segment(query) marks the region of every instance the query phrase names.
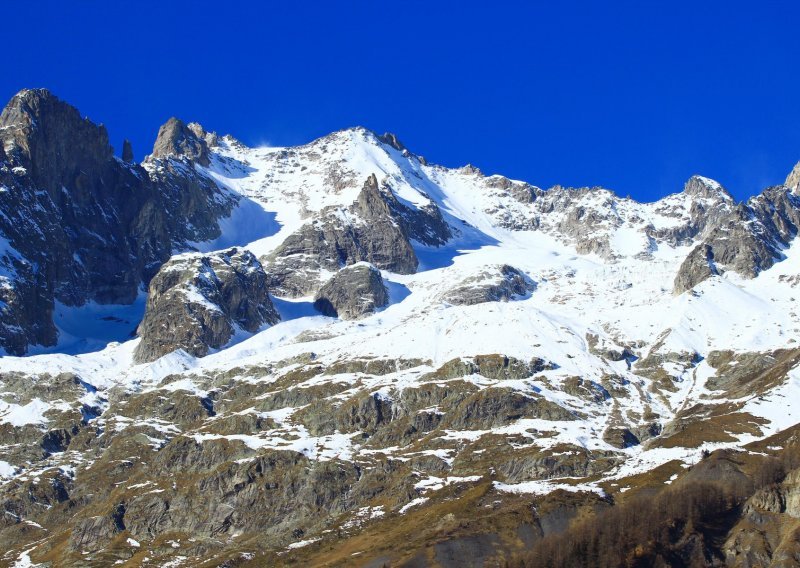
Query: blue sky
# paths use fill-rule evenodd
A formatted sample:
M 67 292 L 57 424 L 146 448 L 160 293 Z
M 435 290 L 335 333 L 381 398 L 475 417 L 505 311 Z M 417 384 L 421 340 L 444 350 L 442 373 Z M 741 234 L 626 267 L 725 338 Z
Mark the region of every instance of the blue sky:
M 454 167 L 472 162 L 487 173 L 499 173 L 541 185 L 601 185 L 646 201 L 680 189 L 687 178 L 696 172 L 719 180 L 740 199 L 782 180 L 800 156 L 800 9 L 792 2 L 416 2 L 397 2 L 49 2 L 18 3 L 5 15 L 0 97 L 6 100 L 22 87 L 47 87 L 97 122 L 104 122 L 118 151 L 125 136 L 131 139 L 138 158 L 149 152 L 159 125 L 172 115 L 202 123 L 207 129 L 230 133 L 249 144 L 295 145 L 352 124 L 395 133 L 409 148 L 435 162 Z

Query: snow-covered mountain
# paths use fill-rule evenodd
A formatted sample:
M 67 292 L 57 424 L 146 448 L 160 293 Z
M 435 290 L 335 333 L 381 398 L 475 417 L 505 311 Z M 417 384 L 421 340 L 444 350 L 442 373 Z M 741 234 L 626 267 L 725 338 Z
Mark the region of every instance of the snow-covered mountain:
M 800 395 L 800 318 L 794 305 L 800 276 L 800 198 L 795 177 L 739 204 L 714 180 L 694 175 L 681 191 L 651 203 L 638 203 L 601 188 L 541 188 L 475 169 L 437 167 L 404 147 L 395 136 L 352 127 L 295 148 L 253 148 L 173 119 L 161 128 L 153 153 L 139 166 L 112 157 L 102 127 L 95 158 L 76 176 L 74 160 L 46 147 L 55 136 L 37 135 L 37 128 L 97 128 L 38 91 L 23 91 L 0 118 L 0 262 L 0 324 L 5 355 L 0 362 L 0 500 L 5 508 L 0 535 L 9 550 L 0 562 L 64 565 L 275 565 L 376 565 L 425 557 L 437 566 L 467 545 L 473 562 L 489 562 L 531 542 L 579 513 L 645 484 L 670 484 L 710 451 L 762 443 L 759 452 L 779 454 L 800 418 L 793 404 Z M 572 501 L 554 517 L 541 504 L 567 493 Z M 98 274 L 123 282 L 112 295 Z M 423 527 L 410 536 L 388 530 L 397 526 Z M 128 186 L 108 181 L 126 175 Z

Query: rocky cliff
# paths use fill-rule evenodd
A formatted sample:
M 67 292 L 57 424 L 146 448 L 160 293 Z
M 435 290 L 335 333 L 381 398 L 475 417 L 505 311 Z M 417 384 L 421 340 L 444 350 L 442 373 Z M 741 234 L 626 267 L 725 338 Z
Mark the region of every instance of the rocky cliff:
M 0 140 L 5 154 L 0 170 L 0 231 L 3 241 L 0 262 L 4 268 L 4 285 L 0 290 L 0 346 L 9 353 L 24 354 L 30 345 L 52 346 L 59 338 L 52 316 L 55 302 L 75 307 L 90 302 L 105 304 L 129 304 L 175 249 L 186 247 L 190 241 L 202 241 L 220 234 L 215 220 L 230 213 L 236 199 L 192 170 L 191 161 L 160 163 L 152 177 L 145 168 L 115 158 L 105 129 L 80 116 L 78 111 L 45 90 L 24 90 L 14 97 L 0 115 Z

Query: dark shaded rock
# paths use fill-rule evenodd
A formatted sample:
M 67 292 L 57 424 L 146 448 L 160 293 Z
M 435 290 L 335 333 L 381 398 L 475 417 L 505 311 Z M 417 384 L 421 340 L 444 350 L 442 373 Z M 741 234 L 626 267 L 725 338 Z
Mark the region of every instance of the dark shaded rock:
M 442 384 L 428 383 L 415 388 L 407 388 L 402 391 L 400 397 L 400 405 L 408 416 L 427 408 L 438 407 L 443 411 L 449 410 L 478 391 L 478 387 L 466 381 L 450 380 Z
M 294 417 L 300 422 L 304 424 L 313 435 L 329 435 L 337 431 L 348 433 L 355 432 L 362 432 L 366 435 L 373 435 L 380 427 L 393 420 L 393 406 L 391 401 L 377 393 L 363 394 L 350 398 L 339 404 L 330 399 L 312 398 L 309 404 L 298 412 Z
M 210 348 L 220 348 L 228 343 L 237 329 L 253 333 L 266 324 L 274 324 L 280 319 L 268 295 L 265 272 L 255 256 L 247 250 L 234 248 L 224 252 L 207 255 L 192 254 L 175 257 L 163 266 L 151 282 L 145 315 L 138 331 L 142 339 L 135 352 L 135 359 L 139 362 L 151 361 L 177 349 L 183 349 L 194 356 L 205 356 Z
M 591 333 L 587 333 L 586 338 L 589 352 L 596 355 L 612 361 L 621 361 L 631 359 L 636 356 L 630 347 L 609 346 L 605 341 L 601 341 L 600 336 Z
M 72 530 L 69 542 L 69 549 L 77 551 L 94 551 L 100 549 L 115 535 L 125 530 L 122 519 L 125 513 L 125 508 L 119 504 L 115 509 L 108 514 L 81 519 L 77 522 Z
M 391 420 L 392 412 L 392 406 L 391 402 L 378 394 L 370 394 L 351 399 L 340 406 L 336 411 L 335 422 L 338 430 L 344 432 L 355 432 L 360 431 L 372 434 L 382 425 Z
M 128 304 L 136 298 L 140 287 L 175 250 L 186 247 L 188 242 L 205 240 L 219 236 L 218 218 L 229 214 L 237 199 L 196 172 L 163 169 L 163 175 L 153 178 L 142 167 L 115 159 L 105 128 L 81 117 L 78 111 L 45 90 L 23 90 L 12 99 L 0 115 L 0 146 L 5 147 L 7 167 L 0 168 L 0 185 L 8 190 L 0 192 L 0 234 L 9 244 L 0 250 L 0 266 L 5 273 L 0 291 L 0 347 L 13 354 L 24 354 L 30 344 L 53 345 L 58 337 L 51 319 L 55 300 L 71 307 L 88 302 Z
M 681 267 L 675 282 L 675 292 L 679 293 L 690 288 L 714 273 L 731 270 L 747 278 L 753 278 L 783 258 L 783 250 L 797 234 L 800 227 L 800 197 L 783 185 L 765 189 L 761 194 L 731 208 L 708 229 L 701 244 L 696 247 Z M 795 183 L 792 178 L 786 183 Z
M 707 244 L 700 244 L 690 253 L 681 265 L 675 278 L 673 290 L 675 294 L 680 294 L 688 290 L 690 290 L 703 281 L 718 273 L 714 260 L 713 248 Z
M 513 357 L 497 354 L 486 354 L 468 358 L 457 358 L 446 362 L 434 372 L 423 375 L 420 380 L 447 380 L 475 374 L 479 374 L 487 378 L 495 380 L 519 380 L 528 378 L 541 371 L 555 368 L 553 364 L 539 358 L 534 358 L 526 362 Z
M 345 319 L 357 319 L 373 313 L 377 309 L 388 304 L 388 295 L 380 273 L 374 266 L 361 264 L 344 268 L 337 273 L 320 289 L 315 298 L 314 307 L 325 315 Z
M 324 373 L 327 375 L 333 375 L 343 373 L 364 373 L 370 375 L 381 376 L 400 371 L 410 369 L 424 365 L 430 364 L 431 361 L 413 358 L 407 359 L 402 358 L 398 359 L 347 359 L 336 362 L 326 367 Z
M 706 381 L 705 387 L 710 390 L 724 392 L 726 397 L 739 398 L 766 392 L 784 382 L 787 373 L 800 362 L 800 350 L 796 349 L 767 352 L 737 353 L 733 351 L 711 351 L 706 358 L 708 363 L 717 373 Z
M 465 430 L 479 430 L 502 426 L 523 418 L 534 418 L 557 421 L 562 420 L 570 421 L 576 419 L 575 415 L 570 411 L 542 397 L 527 395 L 507 389 L 495 388 L 487 388 L 467 398 L 446 414 L 442 422 L 442 428 Z
M 392 133 L 387 132 L 382 135 L 377 136 L 378 140 L 383 143 L 401 152 L 407 151 L 406 147 L 400 142 L 396 135 Z
M 663 429 L 663 425 L 656 421 L 651 422 L 630 428 L 631 433 L 642 443 L 647 441 L 660 435 Z
M 639 438 L 628 428 L 620 426 L 615 426 L 606 429 L 603 434 L 603 440 L 613 447 L 623 449 L 641 444 Z
M 182 429 L 196 426 L 205 419 L 214 415 L 213 404 L 206 398 L 201 398 L 190 392 L 182 390 L 175 391 L 155 390 L 130 396 L 125 404 L 114 409 L 114 414 L 118 416 L 141 420 L 151 418 L 166 421 L 177 426 Z
M 129 163 L 134 163 L 134 155 L 131 143 L 128 139 L 123 140 L 123 145 L 121 157 L 124 162 Z
M 611 398 L 611 395 L 606 388 L 596 382 L 578 377 L 568 377 L 563 381 L 562 390 L 567 393 L 572 395 L 594 403 L 601 403 Z
M 547 479 L 557 477 L 583 477 L 597 474 L 607 470 L 620 462 L 620 456 L 610 451 L 596 450 L 592 451 L 576 445 L 560 446 L 557 451 L 533 449 L 527 449 L 511 453 L 503 458 L 497 467 L 497 471 L 502 474 L 508 483 L 517 483 L 532 479 Z

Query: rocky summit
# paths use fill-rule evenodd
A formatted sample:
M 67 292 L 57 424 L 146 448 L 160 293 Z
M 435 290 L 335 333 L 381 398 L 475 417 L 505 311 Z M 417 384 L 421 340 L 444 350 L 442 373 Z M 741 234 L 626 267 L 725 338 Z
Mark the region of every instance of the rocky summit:
M 0 545 L 0 566 L 102 567 L 257 566 L 578 566 L 576 549 L 600 566 L 795 566 L 800 564 L 800 437 L 800 315 L 796 301 L 800 279 L 800 164 L 779 184 L 741 203 L 712 179 L 696 175 L 657 202 L 640 203 L 602 188 L 542 188 L 470 167 L 444 168 L 417 156 L 394 135 L 349 128 L 296 147 L 251 147 L 173 117 L 157 130 L 152 152 L 139 164 L 126 140 L 118 158 L 104 129 L 46 90 L 23 90 L 0 113 Z

